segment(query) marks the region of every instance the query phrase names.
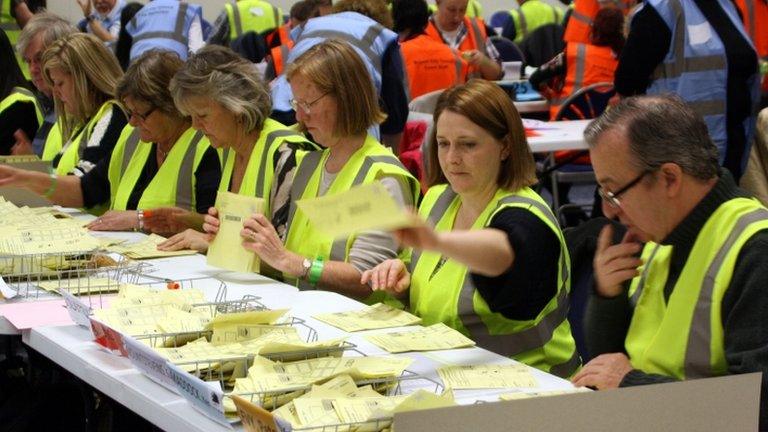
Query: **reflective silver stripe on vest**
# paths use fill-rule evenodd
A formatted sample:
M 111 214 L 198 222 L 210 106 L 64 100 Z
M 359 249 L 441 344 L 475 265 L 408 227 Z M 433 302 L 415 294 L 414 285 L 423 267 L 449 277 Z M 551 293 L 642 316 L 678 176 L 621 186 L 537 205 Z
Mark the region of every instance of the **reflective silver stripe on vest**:
M 26 88 L 22 87 L 15 87 L 12 89 L 12 93 L 15 93 L 30 97 L 34 99 L 35 101 L 35 105 L 37 105 L 37 99 L 34 93 L 30 90 Z
M 726 106 L 726 102 L 723 100 L 706 100 L 702 101 L 690 101 L 685 103 L 692 108 L 696 113 L 702 116 L 715 115 L 720 115 L 725 114 Z
M 639 280 L 636 290 L 630 298 L 630 302 L 632 307 L 636 307 L 638 301 L 647 279 L 647 275 L 651 267 L 652 262 L 661 245 L 657 245 L 652 251 L 650 256 L 647 261 Z
M 119 178 L 121 178 L 125 172 L 138 146 L 140 139 L 140 133 L 138 127 L 131 132 L 131 133 L 127 139 L 124 147 L 122 160 L 121 167 L 119 174 Z
M 314 172 L 318 167 L 323 153 L 319 151 L 307 153 L 301 162 L 298 166 L 291 188 L 291 195 L 288 218 L 286 224 L 286 233 L 289 233 L 291 224 L 297 209 L 296 201 L 302 198 L 303 192 L 305 191 L 311 177 Z
M 294 136 L 298 138 L 303 138 L 294 131 L 286 130 L 277 130 L 268 134 L 265 140 L 265 146 L 260 163 L 256 185 L 255 197 L 264 198 L 262 191 L 264 187 L 267 162 L 269 158 L 270 154 L 269 150 L 276 139 L 282 137 Z
M 193 184 L 194 180 L 194 163 L 197 146 L 203 136 L 203 131 L 197 131 L 191 141 L 183 158 L 181 166 L 178 172 L 175 205 L 178 207 L 194 211 L 195 210 L 192 205 L 194 196 Z
M 132 39 L 134 43 L 143 40 L 155 38 L 161 38 L 170 39 L 186 45 L 188 44 L 188 38 L 184 36 L 184 26 L 188 4 L 184 2 L 180 2 L 175 24 L 174 32 L 157 31 L 153 32 L 148 32 L 138 35 Z
M 236 0 L 234 0 L 230 3 L 233 9 L 233 18 L 235 30 L 236 37 L 239 37 L 243 35 L 241 18 L 238 6 Z
M 448 186 L 440 195 L 435 202 L 426 218 L 434 225 L 435 225 L 445 213 L 457 194 Z M 412 274 L 421 256 L 421 252 L 413 249 L 411 260 L 408 267 L 409 272 Z
M 746 15 L 748 26 L 747 30 L 752 40 L 756 40 L 755 17 L 755 7 L 754 0 L 745 0 L 745 3 L 747 11 Z
M 712 355 L 711 350 L 711 314 L 712 298 L 716 279 L 722 267 L 724 261 L 734 244 L 750 224 L 763 220 L 768 220 L 768 210 L 760 208 L 740 217 L 710 264 L 703 281 L 695 307 L 690 327 L 684 363 L 686 378 L 695 378 L 711 376 Z
M 574 349 L 572 356 L 565 362 L 551 367 L 549 372 L 553 374 L 562 378 L 567 378 L 574 374 L 578 368 L 581 364 L 581 359 L 577 351 Z
M 272 5 L 273 14 L 275 29 L 279 28 L 281 24 L 281 18 L 277 7 Z M 283 41 L 280 42 L 283 43 Z
M 527 26 L 527 21 L 524 14 L 520 8 L 518 12 L 519 21 L 522 38 L 526 37 L 528 33 Z M 517 34 L 516 37 L 517 39 Z
M 315 30 L 303 34 L 299 39 L 310 38 L 321 38 L 326 39 L 337 38 L 346 41 L 361 50 L 368 58 L 372 66 L 375 68 L 379 75 L 381 75 L 381 58 L 372 48 L 376 40 L 386 28 L 376 23 L 369 28 L 360 40 L 354 38 L 350 35 L 341 31 L 335 30 Z
M 570 19 L 575 19 L 587 25 L 592 26 L 592 20 L 589 16 L 585 15 L 575 9 L 571 12 Z
M 469 18 L 470 24 L 472 28 L 476 45 L 476 49 L 485 55 L 487 55 L 487 50 L 485 45 L 485 41 L 479 27 L 476 18 Z
M 455 50 L 450 50 L 454 58 L 455 70 L 456 76 L 455 81 L 455 85 L 459 85 L 463 83 L 462 76 L 462 60 L 459 54 Z

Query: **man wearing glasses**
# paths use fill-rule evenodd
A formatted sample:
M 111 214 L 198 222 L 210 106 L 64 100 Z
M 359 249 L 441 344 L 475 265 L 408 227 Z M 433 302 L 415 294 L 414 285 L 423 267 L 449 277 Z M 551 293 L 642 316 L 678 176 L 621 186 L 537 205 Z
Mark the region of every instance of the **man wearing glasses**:
M 594 260 L 595 286 L 586 317 L 587 344 L 590 355 L 597 355 L 573 378 L 574 384 L 602 389 L 749 372 L 763 371 L 761 424 L 768 427 L 768 326 L 764 318 L 768 310 L 768 210 L 736 185 L 731 174 L 719 167 L 717 149 L 709 136 L 705 122 L 677 97 L 649 96 L 627 98 L 589 125 L 585 132 L 606 216 L 619 220 L 628 229 L 621 242 L 614 244 L 610 225 L 601 231 Z

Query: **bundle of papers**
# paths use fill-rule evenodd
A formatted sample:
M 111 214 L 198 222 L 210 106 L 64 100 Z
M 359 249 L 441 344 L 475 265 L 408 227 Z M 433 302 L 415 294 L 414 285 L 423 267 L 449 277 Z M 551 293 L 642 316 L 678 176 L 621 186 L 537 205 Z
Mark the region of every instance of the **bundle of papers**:
M 289 400 L 284 400 L 279 403 L 267 400 L 267 395 L 271 396 L 305 389 L 314 384 L 319 383 L 339 375 L 346 374 L 350 375 L 353 380 L 372 380 L 393 381 L 403 373 L 413 360 L 408 358 L 394 357 L 326 357 L 286 363 L 274 362 L 262 357 L 255 357 L 253 365 L 249 368 L 247 377 L 236 380 L 234 394 L 262 393 L 265 397 L 260 401 L 263 406 L 278 406 Z
M 438 323 L 431 326 L 417 328 L 413 330 L 401 331 L 371 335 L 366 336 L 366 339 L 391 353 L 398 353 L 412 351 L 423 351 L 440 350 L 471 347 L 476 343 L 459 332 L 449 327 L 442 323 Z
M 407 312 L 382 303 L 377 303 L 361 310 L 317 315 L 314 318 L 348 332 L 396 327 L 412 325 L 421 323 L 421 319 Z
M 152 234 L 138 242 L 127 244 L 112 245 L 107 249 L 113 252 L 119 253 L 129 258 L 139 260 L 143 259 L 158 258 L 176 256 L 193 255 L 198 252 L 189 249 L 174 251 L 161 251 L 157 249 L 158 245 L 167 239 L 156 234 Z
M 3 221 L 0 231 L 0 255 L 17 255 L 71 253 L 94 250 L 100 246 L 99 240 L 91 236 L 88 231 L 70 219 L 57 218 L 51 213 L 17 206 L 0 198 L 0 217 Z M 7 274 L 8 269 L 2 268 L 2 273 Z
M 538 383 L 531 373 L 530 367 L 520 363 L 496 365 L 491 364 L 485 365 L 455 366 L 444 367 L 438 369 L 438 373 L 441 378 L 446 389 L 468 389 L 530 387 L 537 387 Z
M 118 292 L 121 284 L 117 281 L 109 278 L 99 277 L 90 278 L 86 277 L 84 278 L 75 278 L 44 281 L 37 284 L 40 288 L 50 292 L 56 292 L 60 289 L 64 290 L 74 295 L 90 295 L 104 293 L 109 293 Z
M 257 255 L 241 246 L 244 239 L 240 234 L 246 219 L 255 213 L 264 213 L 265 205 L 264 199 L 236 194 L 220 190 L 217 195 L 215 206 L 219 213 L 220 227 L 216 236 L 209 246 L 206 264 L 228 270 L 240 272 L 259 272 L 260 266 L 260 261 Z

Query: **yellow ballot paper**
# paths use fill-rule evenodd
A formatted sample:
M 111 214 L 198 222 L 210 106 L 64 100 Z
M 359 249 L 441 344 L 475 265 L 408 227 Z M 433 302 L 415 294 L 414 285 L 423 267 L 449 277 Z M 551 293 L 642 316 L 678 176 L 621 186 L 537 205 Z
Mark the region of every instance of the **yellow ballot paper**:
M 263 199 L 230 193 L 231 192 L 220 191 L 218 193 L 215 206 L 219 213 L 220 228 L 209 248 L 207 256 L 207 264 L 228 270 L 242 272 L 259 272 L 260 262 L 256 254 L 242 247 L 243 239 L 240 234 L 244 221 L 254 213 L 264 213 L 265 203 Z
M 535 398 L 570 394 L 591 392 L 591 390 L 585 387 L 577 387 L 570 389 L 565 389 L 536 392 L 523 392 L 505 393 L 500 395 L 499 399 L 504 401 L 513 400 Z
M 108 248 L 108 250 L 121 254 L 129 258 L 138 260 L 145 259 L 188 255 L 193 255 L 198 252 L 189 249 L 174 251 L 161 251 L 157 249 L 158 245 L 166 240 L 166 238 L 152 233 L 150 236 L 138 242 L 127 244 L 114 245 Z
M 454 366 L 439 368 L 438 372 L 446 388 L 455 389 L 511 388 L 516 387 L 537 387 L 538 383 L 531 373 L 530 367 L 520 363 L 513 364 L 495 365 L 490 364 L 486 365 Z
M 379 181 L 354 187 L 342 193 L 310 199 L 299 200 L 296 204 L 305 214 L 315 228 L 329 236 L 336 238 L 356 232 L 371 230 L 389 230 L 420 224 L 419 218 L 403 209 L 389 194 L 385 187 Z
M 382 303 L 377 303 L 361 310 L 317 315 L 314 318 L 348 332 L 385 328 L 406 326 L 420 323 L 421 319 L 407 312 Z
M 439 350 L 472 347 L 476 343 L 459 332 L 449 327 L 442 323 L 438 323 L 431 326 L 418 328 L 412 330 L 378 334 L 366 336 L 366 339 L 391 353 L 398 353 L 412 351 L 424 351 Z

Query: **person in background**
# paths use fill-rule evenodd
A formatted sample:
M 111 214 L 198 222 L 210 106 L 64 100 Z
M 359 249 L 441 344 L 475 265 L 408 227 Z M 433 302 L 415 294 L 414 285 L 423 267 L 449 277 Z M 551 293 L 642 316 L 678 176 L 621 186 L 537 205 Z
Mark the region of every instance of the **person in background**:
M 59 175 L 73 174 L 81 176 L 88 172 L 102 159 L 108 159 L 127 121 L 125 114 L 114 99 L 116 86 L 123 74 L 113 54 L 93 35 L 82 33 L 75 33 L 62 38 L 53 43 L 43 54 L 43 75 L 47 85 L 52 89 L 58 122 L 61 128 L 64 144 L 61 151 L 53 158 L 53 166 Z
M 760 109 L 768 107 L 768 0 L 736 0 L 735 3 L 741 15 L 745 29 L 756 49 L 761 65 L 762 77 Z
M 11 45 L 15 48 L 21 29 L 25 26 L 35 13 L 46 7 L 46 0 L 0 0 L 0 26 L 6 33 L 10 41 Z M 29 73 L 23 60 L 21 52 L 16 51 L 17 62 L 25 76 L 29 79 Z
M 711 136 L 719 151 L 720 164 L 728 169 L 738 182 L 747 162 L 754 130 L 756 109 L 759 101 L 759 80 L 757 54 L 732 2 L 708 0 L 648 0 L 632 19 L 631 28 L 616 70 L 614 82 L 617 93 L 623 97 L 642 94 L 655 95 L 676 93 L 705 119 Z
M 140 9 L 130 21 L 125 29 L 130 37 L 130 57 L 131 61 L 150 49 L 163 49 L 173 51 L 184 61 L 188 58 L 189 54 L 195 52 L 204 45 L 202 26 L 202 6 L 177 0 L 153 0 Z
M 271 101 L 268 88 L 257 74 L 252 64 L 227 48 L 216 45 L 208 45 L 192 57 L 177 74 L 171 83 L 171 92 L 179 109 L 191 117 L 193 126 L 207 136 L 215 149 L 223 149 L 224 156 L 223 173 L 217 190 L 265 199 L 265 213 L 271 223 L 283 236 L 288 215 L 289 195 L 297 164 L 297 152 L 317 148 L 299 133 L 268 117 L 271 110 Z M 212 235 L 189 229 L 159 245 L 162 250 L 173 250 L 187 248 L 206 251 Z M 186 215 L 173 210 L 162 210 L 153 212 L 164 216 L 159 221 L 186 220 Z M 175 231 L 179 228 L 149 225 L 165 232 Z M 212 207 L 207 211 L 215 221 L 219 211 Z M 156 224 L 153 217 L 149 224 Z
M 137 2 L 130 2 L 125 5 L 121 12 L 120 19 L 121 27 L 115 45 L 115 54 L 121 67 L 125 71 L 130 66 L 130 55 L 132 40 L 126 29 L 127 25 L 144 5 Z
M 590 43 L 590 37 L 593 20 L 600 9 L 609 8 L 618 8 L 626 16 L 628 21 L 630 13 L 639 1 L 633 0 L 574 0 L 572 9 L 567 14 L 565 20 L 565 29 L 563 39 L 566 43 L 576 42 L 586 44 Z
M 462 84 L 467 80 L 468 66 L 458 51 L 427 36 L 425 32 L 430 16 L 426 1 L 422 0 L 394 0 L 392 10 L 394 22 L 394 30 L 399 34 L 401 51 L 405 65 L 410 98 L 413 99 L 430 92 L 447 88 L 453 85 Z
M 385 4 L 379 0 L 341 0 L 334 5 L 334 14 L 311 19 L 292 33 L 296 43 L 289 55 L 286 64 L 290 64 L 308 49 L 331 37 L 343 39 L 350 43 L 367 66 L 369 75 L 377 90 L 382 109 L 387 115 L 386 121 L 379 126 L 371 125 L 374 135 L 380 133 L 382 143 L 391 148 L 397 149 L 408 116 L 408 100 L 401 54 L 397 40 L 397 34 L 391 31 L 392 17 Z M 292 97 L 291 88 L 284 75 L 278 77 L 271 85 L 274 105 L 273 118 L 280 119 L 287 124 L 296 122 L 295 113 L 289 102 Z
M 210 146 L 203 134 L 192 129 L 190 119 L 177 111 L 169 90 L 169 82 L 183 64 L 175 54 L 165 51 L 149 51 L 136 60 L 117 86 L 116 95 L 129 112 L 130 126 L 125 127 L 110 158 L 99 161 L 94 168 L 82 176 L 50 176 L 44 173 L 16 169 L 5 166 L 0 167 L 0 184 L 26 188 L 41 195 L 62 206 L 92 208 L 106 204 L 111 210 L 89 224 L 89 229 L 105 231 L 144 230 L 143 211 L 163 207 L 173 207 L 192 212 L 205 212 L 214 202 L 221 172 L 219 156 Z
M 606 226 L 600 234 L 594 259 L 594 287 L 585 316 L 587 349 L 592 358 L 572 380 L 578 386 L 590 386 L 599 390 L 743 373 L 762 372 L 760 431 L 768 427 L 768 334 L 764 318 L 768 305 L 768 210 L 746 192 L 737 187 L 731 174 L 719 166 L 717 149 L 701 116 L 675 96 L 640 96 L 623 99 L 586 128 L 585 133 L 606 216 L 620 221 L 628 230 L 622 239 L 613 239 L 613 226 Z
M 19 36 L 17 47 L 30 71 L 31 81 L 37 90 L 36 96 L 43 115 L 43 122 L 34 135 L 29 135 L 22 129 L 16 129 L 14 133 L 15 143 L 10 152 L 15 155 L 30 154 L 36 154 L 46 161 L 51 161 L 61 149 L 63 145 L 61 128 L 57 121 L 53 98 L 52 89 L 45 81 L 42 68 L 42 57 L 45 50 L 55 41 L 71 34 L 76 33 L 77 29 L 64 19 L 54 14 L 47 12 L 38 12 L 29 21 Z
M 3 72 L 0 76 L 0 155 L 9 155 L 15 143 L 14 135 L 17 129 L 29 136 L 34 136 L 38 128 L 42 123 L 42 113 L 38 105 L 34 93 L 28 88 L 29 84 L 24 77 L 15 57 L 13 48 L 4 30 L 0 29 L 0 68 Z
M 268 64 L 265 73 L 265 77 L 270 80 L 280 75 L 284 72 L 284 63 L 295 43 L 291 36 L 292 30 L 304 25 L 307 20 L 320 16 L 318 7 L 316 2 L 312 0 L 302 0 L 293 4 L 290 10 L 290 17 L 289 22 L 280 27 L 277 33 L 281 45 L 271 48 L 269 56 L 267 60 Z
M 436 167 L 430 174 L 430 187 L 419 208 L 419 215 L 432 223 L 395 231 L 402 245 L 414 248 L 409 265 L 400 259 L 388 260 L 362 275 L 361 282 L 396 296 L 410 298 L 410 309 L 428 325 L 442 322 L 471 338 L 481 347 L 561 377 L 571 376 L 581 364 L 567 320 L 570 260 L 564 238 L 556 219 L 548 204 L 529 187 L 536 183 L 535 162 L 526 141 L 520 117 L 506 93 L 493 83 L 476 79 L 444 91 L 438 100 L 434 116 L 436 125 L 428 155 L 430 166 Z
M 596 83 L 605 82 L 612 83 L 618 62 L 618 58 L 623 48 L 625 41 L 623 34 L 624 16 L 618 8 L 606 8 L 600 10 L 595 17 L 591 31 L 591 41 L 588 45 L 577 42 L 571 42 L 566 45 L 566 49 L 534 72 L 529 79 L 533 87 L 539 90 L 550 102 L 550 120 L 554 119 L 562 104 L 566 99 L 580 89 Z
M 436 0 L 438 11 L 431 16 L 425 33 L 436 41 L 447 45 L 460 51 L 463 57 L 471 65 L 470 76 L 478 76 L 485 79 L 494 80 L 500 79 L 503 75 L 497 52 L 487 35 L 486 28 L 482 18 L 470 18 L 465 15 L 467 7 L 467 0 Z
M 120 13 L 125 5 L 125 0 L 76 0 L 83 13 L 84 19 L 77 25 L 82 31 L 93 34 L 110 46 L 117 40 L 121 27 Z
M 522 0 L 519 9 L 511 9 L 509 12 L 512 19 L 507 22 L 502 31 L 502 35 L 518 44 L 533 31 L 542 26 L 549 24 L 556 24 L 561 25 L 563 20 L 563 12 L 559 9 L 541 0 Z
M 309 133 L 326 150 L 306 154 L 299 164 L 291 189 L 287 231 L 284 244 L 275 228 L 265 216 L 255 215 L 247 220 L 241 233 L 244 239 L 243 247 L 256 253 L 261 260 L 280 272 L 288 283 L 296 283 L 300 289 L 325 289 L 370 302 L 382 300 L 373 294 L 369 286 L 360 283 L 361 273 L 383 261 L 398 256 L 398 248 L 390 234 L 377 231 L 355 233 L 346 238 L 334 239 L 315 229 L 305 214 L 297 209 L 296 201 L 341 193 L 354 186 L 380 181 L 396 201 L 405 207 L 417 203 L 419 184 L 400 163 L 396 156 L 367 132 L 370 125 L 381 122 L 385 116 L 378 107 L 375 88 L 363 60 L 346 41 L 331 39 L 318 44 L 309 49 L 288 66 L 286 75 L 293 91 L 291 103 L 295 108 L 300 127 Z M 216 230 L 219 222 L 208 218 L 208 227 Z
M 206 43 L 228 46 L 236 39 L 241 37 L 249 32 L 254 32 L 266 38 L 279 28 L 283 22 L 282 10 L 266 1 L 262 0 L 236 0 L 236 1 L 224 3 L 224 9 L 219 15 L 213 25 L 213 29 Z

